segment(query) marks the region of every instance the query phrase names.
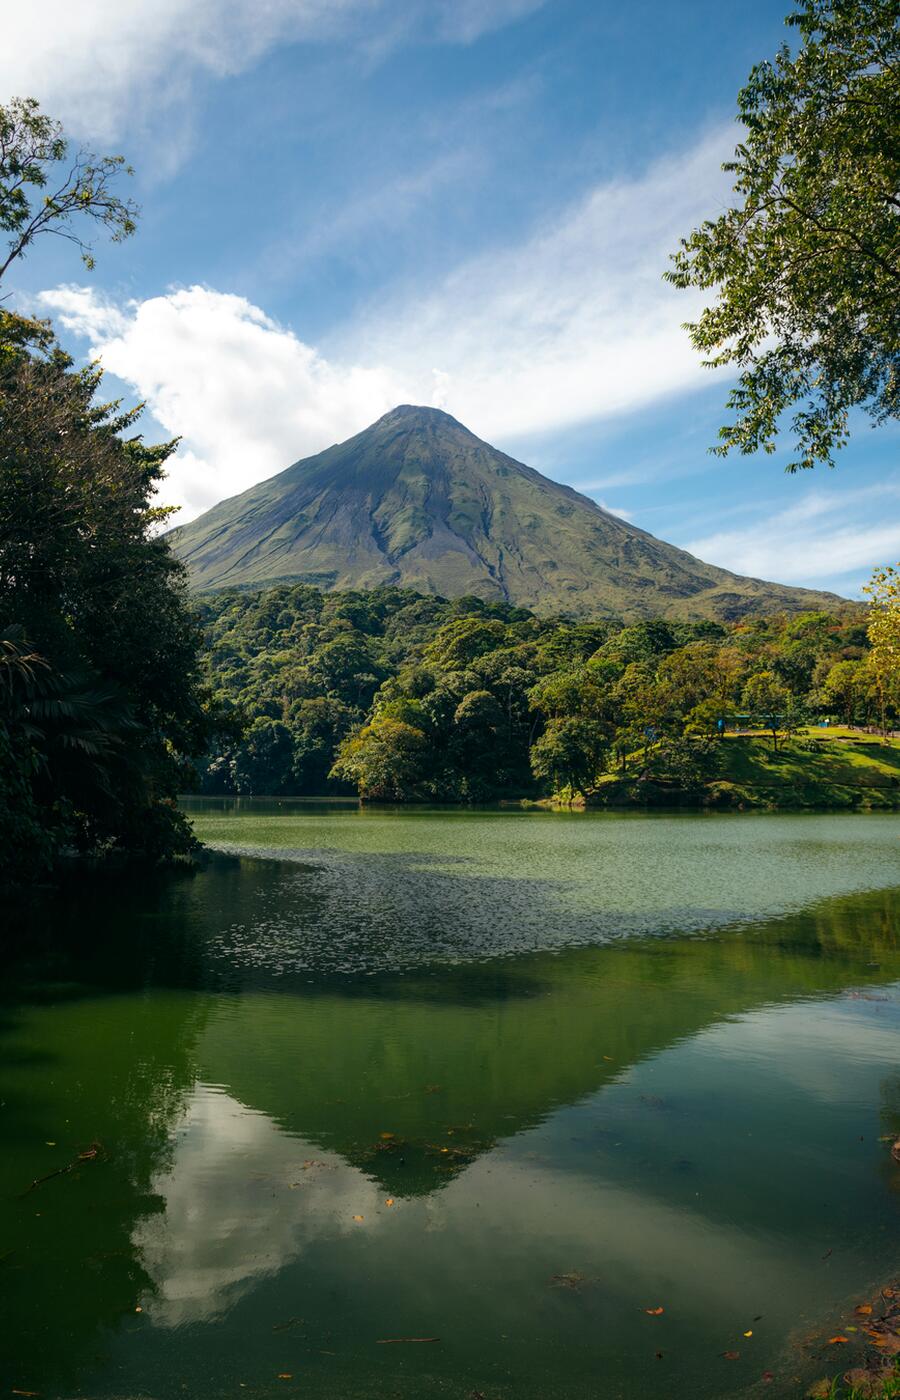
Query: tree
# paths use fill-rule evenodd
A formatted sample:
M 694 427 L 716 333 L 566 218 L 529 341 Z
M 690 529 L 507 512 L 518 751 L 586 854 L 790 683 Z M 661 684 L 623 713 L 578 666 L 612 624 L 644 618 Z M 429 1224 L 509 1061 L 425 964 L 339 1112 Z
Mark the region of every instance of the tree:
M 291 732 L 282 721 L 259 716 L 250 725 L 233 758 L 233 781 L 236 792 L 254 795 L 270 795 L 290 792 L 294 753 Z
M 787 716 L 792 702 L 791 693 L 778 679 L 772 670 L 764 670 L 751 676 L 744 687 L 743 704 L 755 721 L 772 732 L 773 750 L 777 750 L 779 729 Z
M 30 327 L 0 311 L 0 338 L 9 318 L 16 322 L 0 352 L 0 631 L 18 631 L 44 663 L 31 680 L 29 754 L 15 741 L 50 846 L 73 842 L 95 851 L 111 846 L 161 856 L 190 848 L 189 826 L 174 809 L 174 797 L 185 782 L 184 756 L 202 753 L 212 727 L 199 676 L 200 630 L 188 602 L 186 573 L 155 529 L 162 514 L 151 499 L 173 444 L 147 447 L 131 431 L 138 415 L 96 400 L 102 374 L 96 367 L 77 372 L 45 327 Z
M 695 347 L 708 356 L 708 366 L 737 366 L 740 380 L 727 401 L 736 418 L 721 428 L 715 453 L 774 451 L 782 415 L 791 410 L 796 447 L 788 471 L 833 463 L 833 452 L 847 441 L 850 409 L 861 407 L 877 422 L 900 415 L 900 30 L 896 0 L 804 0 L 786 21 L 801 38 L 796 50 L 784 45 L 773 61 L 757 64 L 737 101 L 745 135 L 725 169 L 735 178 L 733 206 L 683 240 L 666 277 L 680 288 L 715 289 L 715 299 L 688 328 Z
M 593 785 L 602 766 L 608 742 L 606 729 L 595 721 L 579 717 L 570 717 L 551 721 L 543 733 L 531 747 L 531 766 L 535 777 L 550 784 L 554 792 L 569 790 L 582 793 Z
M 824 703 L 837 709 L 845 724 L 852 725 L 864 693 L 864 668 L 859 660 L 841 660 L 830 667 L 823 681 L 821 692 Z
M 75 243 L 87 268 L 94 267 L 93 247 L 82 238 L 79 225 L 86 217 L 103 226 L 117 242 L 133 234 L 139 211 L 134 202 L 121 200 L 113 190 L 117 176 L 134 173 L 121 156 L 98 157 L 81 149 L 73 155 L 60 123 L 43 114 L 34 98 L 14 98 L 7 106 L 0 105 L 0 229 L 9 235 L 6 253 L 0 253 L 0 281 L 14 260 L 24 256 L 34 241 L 43 234 L 53 234 Z
M 421 730 L 397 720 L 386 717 L 376 719 L 341 744 L 330 777 L 355 783 L 361 799 L 400 801 L 417 796 L 426 777 L 428 749 L 427 738 Z
M 889 713 L 895 717 L 900 706 L 900 568 L 887 567 L 875 570 L 869 584 L 862 589 L 871 600 L 872 610 L 868 628 L 870 651 L 867 664 L 872 678 L 879 708 L 882 734 L 887 734 Z

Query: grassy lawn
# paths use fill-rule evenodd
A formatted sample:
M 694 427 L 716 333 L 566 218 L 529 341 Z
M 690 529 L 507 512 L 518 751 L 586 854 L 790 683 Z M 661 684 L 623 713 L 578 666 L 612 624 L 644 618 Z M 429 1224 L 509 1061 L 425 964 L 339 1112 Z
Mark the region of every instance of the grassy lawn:
M 811 728 L 788 740 L 779 740 L 778 750 L 773 749 L 770 735 L 729 735 L 722 741 L 720 780 L 713 785 L 722 800 L 742 800 L 752 805 L 775 805 L 801 808 L 825 806 L 875 808 L 900 806 L 900 739 L 884 739 L 839 727 L 829 729 Z

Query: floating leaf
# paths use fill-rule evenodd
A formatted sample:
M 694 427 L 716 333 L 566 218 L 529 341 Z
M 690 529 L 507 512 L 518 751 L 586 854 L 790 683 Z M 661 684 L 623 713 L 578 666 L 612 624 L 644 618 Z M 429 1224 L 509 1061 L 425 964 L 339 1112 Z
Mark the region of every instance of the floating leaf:
M 664 1314 L 664 1308 L 661 1306 L 650 1308 L 645 1308 L 644 1310 L 647 1315 L 654 1316 L 658 1316 Z
M 751 1330 L 744 1331 L 743 1335 L 745 1338 L 749 1338 L 753 1336 L 753 1332 L 751 1328 Z
M 721 1354 L 726 1359 L 731 1360 L 735 1360 L 739 1359 L 740 1353 L 734 1350 L 728 1350 Z
M 281 1380 L 289 1380 L 293 1379 L 293 1373 L 279 1373 L 277 1378 Z
M 362 1222 L 364 1218 L 362 1214 L 357 1214 L 352 1217 L 355 1222 Z
M 385 1204 L 388 1207 L 392 1207 L 395 1203 L 394 1197 L 390 1197 L 386 1199 Z
M 864 1316 L 870 1315 L 873 1310 L 872 1306 L 869 1304 L 859 1304 L 854 1310 L 857 1315 Z
M 830 1338 L 827 1345 L 844 1344 L 848 1343 L 848 1338 L 843 1335 L 837 1335 Z

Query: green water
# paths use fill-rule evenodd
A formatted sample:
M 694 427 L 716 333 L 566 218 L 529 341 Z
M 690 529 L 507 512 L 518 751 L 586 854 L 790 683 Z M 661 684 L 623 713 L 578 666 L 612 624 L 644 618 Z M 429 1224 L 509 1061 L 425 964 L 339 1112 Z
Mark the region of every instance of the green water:
M 819 1347 L 848 1307 L 898 1271 L 900 1172 L 880 1136 L 900 1130 L 900 824 L 894 816 L 629 817 L 535 812 L 360 811 L 350 804 L 188 802 L 200 836 L 221 849 L 196 877 L 80 881 L 24 918 L 29 950 L 7 967 L 0 1013 L 0 1386 L 55 1397 L 299 1396 L 508 1400 L 797 1395 L 803 1381 L 838 1367 Z

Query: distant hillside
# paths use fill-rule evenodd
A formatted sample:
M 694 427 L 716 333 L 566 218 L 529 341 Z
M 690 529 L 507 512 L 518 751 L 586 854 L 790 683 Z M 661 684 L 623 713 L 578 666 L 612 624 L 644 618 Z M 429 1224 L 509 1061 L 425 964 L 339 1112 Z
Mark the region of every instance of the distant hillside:
M 448 414 L 432 408 L 400 406 L 361 433 L 222 503 L 169 535 L 174 548 L 187 563 L 197 590 L 292 580 L 329 589 L 362 589 L 391 584 L 452 598 L 467 594 L 527 607 L 541 615 L 689 616 L 733 620 L 745 615 L 835 607 L 837 596 L 742 577 L 704 563 L 613 515 L 569 487 L 554 482 L 483 442 Z

